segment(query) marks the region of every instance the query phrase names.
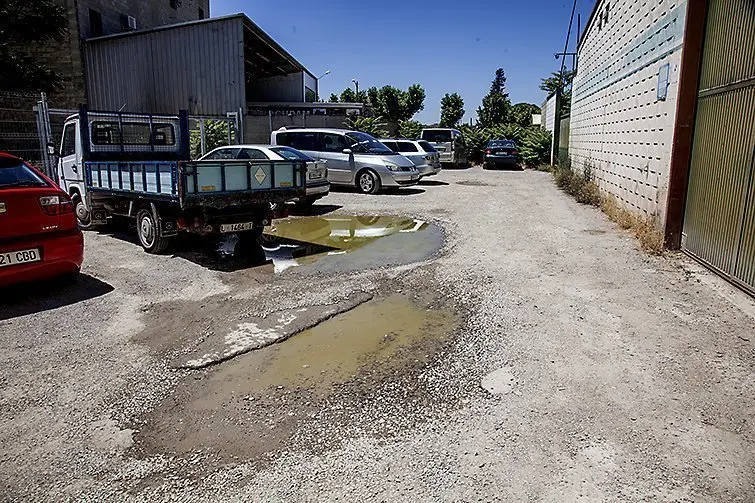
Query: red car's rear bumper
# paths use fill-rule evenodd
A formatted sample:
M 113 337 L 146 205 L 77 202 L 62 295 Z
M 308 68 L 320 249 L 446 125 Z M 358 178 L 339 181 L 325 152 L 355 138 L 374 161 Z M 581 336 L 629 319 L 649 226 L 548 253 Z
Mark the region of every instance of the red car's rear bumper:
M 46 279 L 78 271 L 82 265 L 84 244 L 82 231 L 76 230 L 51 236 L 42 236 L 6 243 L 0 243 L 0 253 L 36 248 L 41 248 L 42 261 L 31 263 L 0 267 L 0 287 L 22 282 Z

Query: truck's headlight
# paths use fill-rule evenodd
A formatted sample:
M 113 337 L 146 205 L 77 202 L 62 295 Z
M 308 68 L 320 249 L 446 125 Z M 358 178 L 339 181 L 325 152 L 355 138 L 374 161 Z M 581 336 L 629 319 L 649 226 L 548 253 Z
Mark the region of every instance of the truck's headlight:
M 386 161 L 385 165 L 388 170 L 393 171 L 398 171 L 400 170 L 399 166 L 393 163 L 387 162 Z

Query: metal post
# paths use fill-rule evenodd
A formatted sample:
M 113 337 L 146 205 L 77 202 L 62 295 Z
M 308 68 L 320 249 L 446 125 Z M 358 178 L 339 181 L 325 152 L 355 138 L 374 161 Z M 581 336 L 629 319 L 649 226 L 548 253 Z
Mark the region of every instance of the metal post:
M 556 91 L 556 95 L 554 117 L 554 126 L 552 142 L 551 165 L 557 165 L 559 161 L 559 150 L 560 132 L 561 110 L 561 105 L 562 99 L 561 94 L 562 92 L 561 87 L 563 84 L 563 80 Z M 563 78 L 562 74 L 561 78 Z
M 200 138 L 200 147 L 201 155 L 205 155 L 205 129 L 204 118 L 200 119 L 199 118 Z

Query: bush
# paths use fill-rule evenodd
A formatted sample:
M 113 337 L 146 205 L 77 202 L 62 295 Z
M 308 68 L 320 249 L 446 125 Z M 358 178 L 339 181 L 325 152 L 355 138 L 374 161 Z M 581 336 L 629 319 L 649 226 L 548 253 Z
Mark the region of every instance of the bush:
M 192 159 L 196 159 L 200 157 L 204 154 L 218 147 L 228 145 L 228 134 L 229 122 L 221 120 L 207 120 L 205 123 L 205 152 L 203 153 L 201 147 L 201 133 L 199 128 L 190 131 L 190 152 Z
M 376 138 L 383 138 L 388 136 L 387 126 L 381 117 L 367 117 L 352 115 L 344 123 L 347 128 L 352 130 L 359 131 L 369 134 Z
M 534 126 L 527 129 L 520 143 L 520 154 L 525 165 L 532 167 L 546 162 L 550 159 L 551 145 L 552 141 L 551 133 L 544 129 L 538 126 Z

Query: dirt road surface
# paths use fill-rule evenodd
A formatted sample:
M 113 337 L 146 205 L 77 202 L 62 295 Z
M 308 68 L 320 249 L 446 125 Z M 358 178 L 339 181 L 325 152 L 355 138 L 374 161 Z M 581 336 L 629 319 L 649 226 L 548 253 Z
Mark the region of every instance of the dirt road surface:
M 473 169 L 448 171 L 413 189 L 377 196 L 335 192 L 315 207 L 316 219 L 278 224 L 267 247 L 276 262 L 252 268 L 246 258 L 224 263 L 191 242 L 180 243 L 172 255 L 149 256 L 124 234 L 87 232 L 84 277 L 74 289 L 42 284 L 3 293 L 0 305 L 0 500 L 86 500 L 393 501 L 755 501 L 755 305 L 751 299 L 682 256 L 649 257 L 597 210 L 579 205 L 556 189 L 547 173 L 492 171 Z M 276 238 L 306 237 L 306 250 Z

